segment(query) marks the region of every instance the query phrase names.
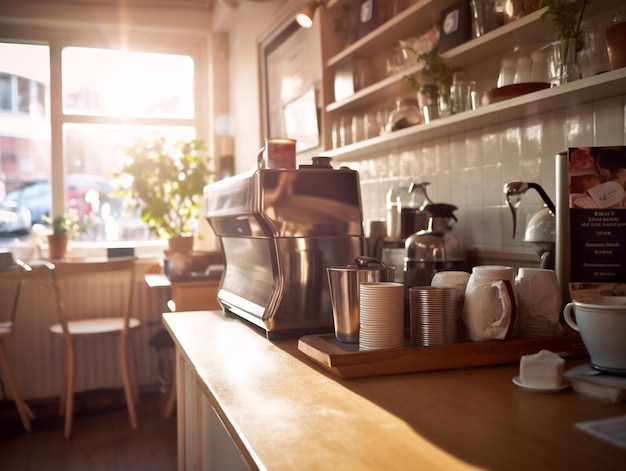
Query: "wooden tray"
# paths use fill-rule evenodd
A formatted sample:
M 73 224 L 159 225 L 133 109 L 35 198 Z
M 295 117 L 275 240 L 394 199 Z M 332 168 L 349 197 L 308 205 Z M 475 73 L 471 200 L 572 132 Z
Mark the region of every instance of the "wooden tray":
M 569 333 L 561 336 L 476 342 L 469 342 L 423 347 L 407 345 L 401 348 L 372 351 L 358 351 L 358 345 L 342 343 L 336 340 L 334 334 L 310 335 L 299 338 L 298 349 L 314 361 L 335 375 L 344 378 L 352 378 L 387 375 L 493 365 L 518 363 L 523 355 L 533 354 L 543 349 L 555 352 L 564 352 L 573 357 L 584 357 L 589 356 L 578 333 Z

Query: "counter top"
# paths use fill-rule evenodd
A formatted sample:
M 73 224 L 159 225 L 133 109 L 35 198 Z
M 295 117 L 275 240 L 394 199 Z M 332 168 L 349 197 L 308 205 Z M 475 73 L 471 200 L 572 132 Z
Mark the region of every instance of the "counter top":
M 464 369 L 345 380 L 330 375 L 297 350 L 297 340 L 268 341 L 260 331 L 238 318 L 216 311 L 164 314 L 164 321 L 186 363 L 194 372 L 201 390 L 217 413 L 246 461 L 252 468 L 273 470 L 342 469 L 489 469 L 494 470 L 623 469 L 626 451 L 592 436 L 574 427 L 575 423 L 625 415 L 626 404 L 608 404 L 567 390 L 549 395 L 523 391 L 511 382 L 518 373 L 518 365 Z M 581 362 L 565 364 L 567 369 Z

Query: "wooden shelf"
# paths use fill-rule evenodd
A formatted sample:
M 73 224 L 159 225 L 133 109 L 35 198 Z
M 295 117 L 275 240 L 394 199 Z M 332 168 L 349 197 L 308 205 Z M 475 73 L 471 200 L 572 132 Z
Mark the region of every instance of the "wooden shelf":
M 406 9 L 365 36 L 342 50 L 327 61 L 326 67 L 332 67 L 352 55 L 370 56 L 385 50 L 392 51 L 394 46 L 398 44 L 399 40 L 420 34 L 439 21 L 441 10 L 452 4 L 456 0 L 422 0 Z
M 528 40 L 523 38 L 532 37 L 537 46 L 548 43 L 555 33 L 552 26 L 541 21 L 540 17 L 544 10 L 540 10 L 453 49 L 441 54 L 447 64 L 452 67 L 461 69 L 513 51 L 515 47 L 521 43 L 528 45 Z M 363 109 L 386 100 L 399 97 L 408 93 L 414 94 L 409 85 L 403 80 L 403 76 L 417 73 L 423 66 L 416 64 L 399 73 L 392 75 L 361 90 L 345 100 L 329 103 L 326 108 L 327 112 L 337 111 L 348 112 L 357 108 Z M 329 67 L 352 55 L 364 55 L 373 54 L 383 49 L 392 52 L 394 45 L 398 45 L 398 39 L 384 47 L 386 41 L 374 42 L 377 46 L 375 51 L 361 45 L 361 41 L 368 40 L 369 36 L 354 44 L 329 61 Z M 392 28 L 388 31 L 396 33 Z M 369 34 L 374 35 L 377 31 Z
M 342 116 L 360 114 L 369 109 L 374 109 L 403 97 L 415 96 L 414 91 L 403 79 L 404 75 L 417 73 L 422 67 L 416 64 L 399 73 L 384 78 L 340 101 L 332 101 L 335 66 L 346 59 L 391 54 L 400 40 L 421 34 L 438 21 L 441 10 L 452 4 L 453 0 L 421 0 L 354 43 L 342 49 L 331 26 L 344 2 L 335 0 L 326 5 L 324 18 L 325 26 L 322 42 L 324 54 L 324 146 L 329 149 L 332 123 Z M 325 151 L 322 155 L 334 157 L 358 158 L 366 153 L 395 151 L 400 146 L 420 142 L 503 122 L 623 94 L 626 87 L 625 72 L 620 70 L 487 106 L 476 111 L 466 112 L 418 126 L 349 145 L 343 148 Z M 549 19 L 542 20 L 544 8 L 461 45 L 442 54 L 448 65 L 478 74 L 485 89 L 489 77 L 494 76 L 494 85 L 500 58 L 519 47 L 539 47 L 556 38 L 556 29 Z M 585 20 L 604 21 L 608 19 L 611 11 L 623 6 L 623 0 L 606 0 L 589 4 L 585 13 Z
M 384 153 L 395 150 L 401 145 L 414 144 L 501 123 L 542 113 L 547 113 L 564 108 L 604 99 L 623 94 L 626 89 L 626 68 L 624 68 L 522 96 L 447 117 L 435 120 L 428 124 L 423 124 L 379 136 L 343 147 L 323 152 L 323 156 L 357 159 L 367 153 Z

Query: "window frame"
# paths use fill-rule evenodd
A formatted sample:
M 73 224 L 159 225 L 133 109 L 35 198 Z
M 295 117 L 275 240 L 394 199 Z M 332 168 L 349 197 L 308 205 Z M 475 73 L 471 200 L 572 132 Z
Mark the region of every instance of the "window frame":
M 50 88 L 49 92 L 50 120 L 50 131 L 52 202 L 52 214 L 64 213 L 66 200 L 65 189 L 66 164 L 63 137 L 63 126 L 68 124 L 151 125 L 169 125 L 194 127 L 197 138 L 203 140 L 211 156 L 213 148 L 213 137 L 209 130 L 211 126 L 211 105 L 209 101 L 211 46 L 212 37 L 210 33 L 196 30 L 190 31 L 168 28 L 122 25 L 107 25 L 97 28 L 85 23 L 58 24 L 54 22 L 27 22 L 22 25 L 5 26 L 2 42 L 45 45 L 49 48 L 50 60 Z M 62 50 L 67 47 L 81 47 L 111 49 L 123 49 L 141 52 L 188 55 L 194 60 L 194 116 L 190 118 L 113 117 L 76 114 L 64 114 L 62 108 L 61 64 Z M 106 246 L 108 242 L 102 242 L 97 244 Z M 141 245 L 136 240 L 131 243 Z

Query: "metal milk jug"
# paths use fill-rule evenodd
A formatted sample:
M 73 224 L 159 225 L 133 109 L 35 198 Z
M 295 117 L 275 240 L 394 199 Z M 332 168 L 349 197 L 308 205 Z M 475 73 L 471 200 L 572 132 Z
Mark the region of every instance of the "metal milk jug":
M 393 281 L 395 267 L 386 265 L 380 261 L 371 257 L 361 256 L 356 258 L 353 264 L 328 268 L 327 271 L 336 337 L 339 341 L 347 343 L 359 343 L 359 299 L 360 283 L 365 282 Z

